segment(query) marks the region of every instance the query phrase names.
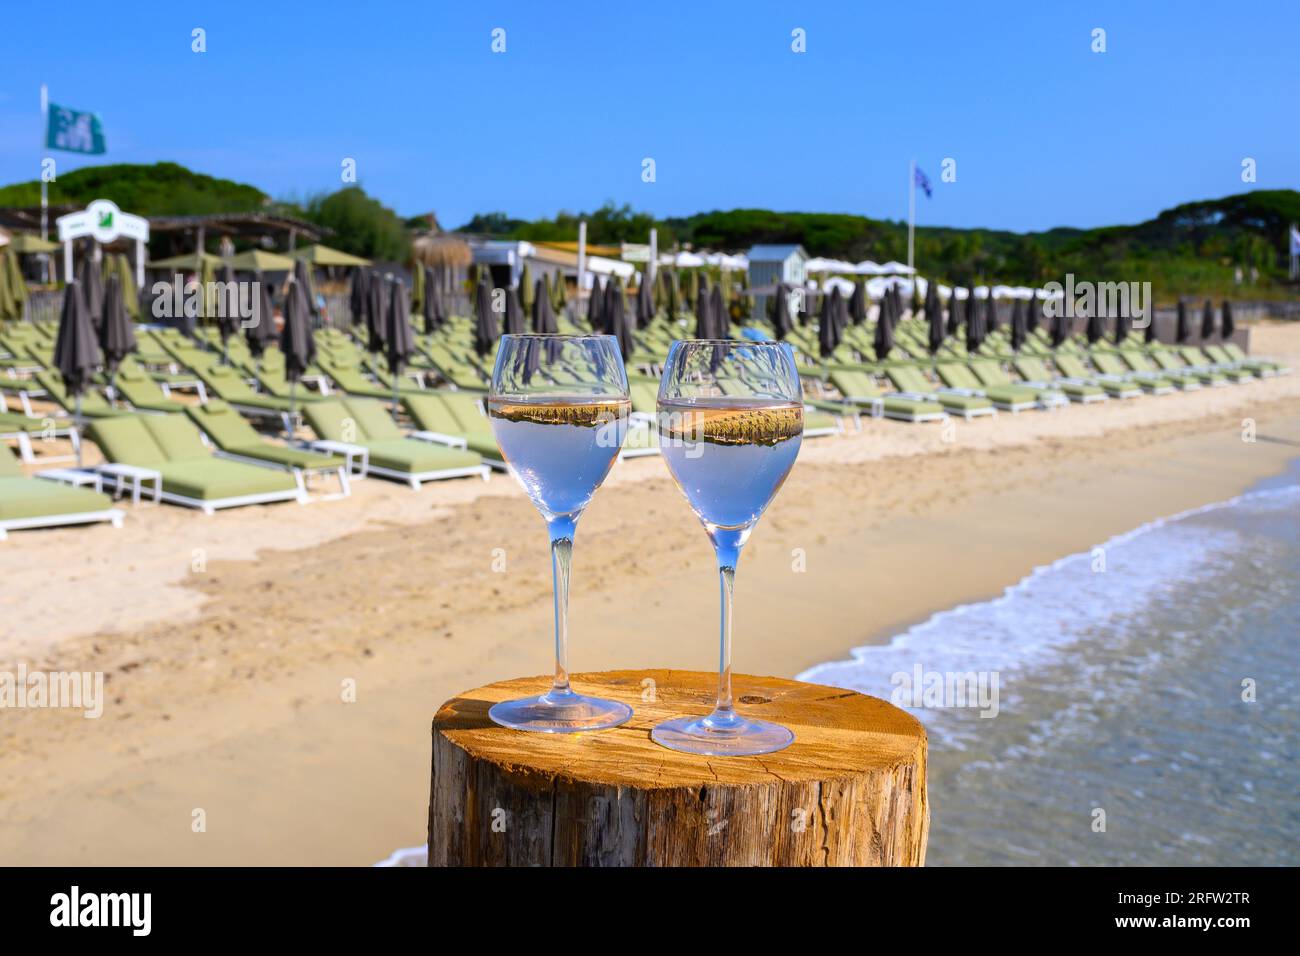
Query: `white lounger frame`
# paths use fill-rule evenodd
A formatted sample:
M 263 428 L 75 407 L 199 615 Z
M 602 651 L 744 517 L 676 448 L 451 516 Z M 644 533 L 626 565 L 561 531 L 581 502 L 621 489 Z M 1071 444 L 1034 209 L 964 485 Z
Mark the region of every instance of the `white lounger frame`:
M 872 418 L 885 418 L 912 423 L 943 422 L 949 418 L 948 411 L 942 410 L 937 412 L 915 413 L 902 412 L 885 408 L 885 396 L 846 396 L 842 401 L 868 408 Z M 889 396 L 916 401 L 925 400 L 908 393 L 893 393 Z
M 1089 395 L 1073 395 L 1067 392 L 1061 391 L 1062 395 L 1070 402 L 1085 404 L 1109 401 L 1109 396 L 1104 390 L 1097 394 Z M 1028 387 L 1047 390 L 1058 390 L 1053 383 L 1049 382 L 1024 380 L 1023 384 Z M 1093 387 L 1087 383 L 1079 381 L 1062 379 L 1058 381 L 1066 381 L 1070 384 Z
M 1085 379 L 1074 377 L 1062 377 L 1058 381 L 1078 386 L 1084 386 L 1102 388 L 1106 398 L 1129 399 L 1141 397 L 1145 395 L 1140 386 L 1135 390 L 1129 391 L 1121 391 L 1113 395 L 1104 390 L 1105 377 L 1098 377 L 1094 379 Z M 1117 378 L 1112 381 L 1119 381 Z
M 8 531 L 63 526 L 104 521 L 110 522 L 114 528 L 121 528 L 125 513 L 117 508 L 98 511 L 11 519 L 0 519 L 0 540 L 6 540 Z
M 198 499 L 163 490 L 159 494 L 159 500 L 196 509 L 208 515 L 212 515 L 218 510 L 248 505 L 294 501 L 302 504 L 306 504 L 306 494 L 301 479 L 297 479 L 294 489 L 215 499 Z M 104 473 L 105 484 L 111 486 L 115 492 L 127 479 Z M 274 469 L 283 473 L 283 469 Z
M 488 462 L 475 466 L 410 473 L 378 466 L 369 461 L 368 450 L 364 445 L 331 441 L 327 443 L 332 449 L 351 448 L 358 457 L 364 455 L 364 477 L 372 474 L 406 483 L 413 489 L 418 489 L 422 482 L 459 477 L 479 476 L 485 481 L 489 481 L 492 468 Z M 463 438 L 430 432 L 416 432 L 407 437 L 463 449 L 467 448 Z M 458 444 L 448 445 L 449 440 Z M 313 442 L 311 446 L 315 447 L 318 443 Z
M 940 395 L 945 394 L 961 394 L 970 390 L 945 389 L 932 393 L 921 393 L 905 391 L 895 392 L 896 397 L 942 404 Z M 949 415 L 957 415 L 968 421 L 974 417 L 996 416 L 997 408 L 991 403 L 988 407 L 973 409 L 954 409 L 945 407 L 945 412 Z
M 289 473 L 294 477 L 299 489 L 301 503 L 335 500 L 349 497 L 351 493 L 347 464 L 334 467 L 325 466 L 307 469 L 237 454 L 217 449 L 216 456 L 237 462 Z M 340 491 L 335 494 L 322 495 L 312 498 L 307 490 L 307 478 L 311 475 L 326 475 L 334 474 L 339 481 Z

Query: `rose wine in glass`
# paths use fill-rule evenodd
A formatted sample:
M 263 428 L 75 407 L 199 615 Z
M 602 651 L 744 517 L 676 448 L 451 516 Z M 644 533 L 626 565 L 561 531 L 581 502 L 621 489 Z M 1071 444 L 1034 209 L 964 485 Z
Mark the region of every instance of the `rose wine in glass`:
M 489 419 L 505 461 L 547 523 L 552 552 L 555 628 L 555 677 L 551 689 L 537 697 L 501 702 L 491 708 L 488 715 L 498 724 L 520 730 L 555 733 L 601 730 L 627 722 L 633 711 L 624 703 L 580 695 L 570 687 L 568 663 L 568 602 L 571 556 L 577 521 L 616 460 L 627 432 L 630 404 L 627 381 L 616 339 L 610 336 L 503 335 L 497 357 L 488 402 Z
M 674 344 L 667 360 L 658 399 L 660 449 L 672 474 L 705 529 L 715 549 L 721 588 L 720 656 L 717 698 L 713 712 L 706 716 L 678 718 L 658 725 L 651 734 L 656 742 L 675 751 L 716 756 L 761 754 L 783 749 L 795 739 L 793 733 L 780 725 L 743 717 L 735 711 L 731 682 L 732 608 L 735 572 L 741 551 L 758 520 L 788 476 L 799 451 L 803 430 L 803 400 L 793 354 L 787 345 L 771 342 L 681 340 Z

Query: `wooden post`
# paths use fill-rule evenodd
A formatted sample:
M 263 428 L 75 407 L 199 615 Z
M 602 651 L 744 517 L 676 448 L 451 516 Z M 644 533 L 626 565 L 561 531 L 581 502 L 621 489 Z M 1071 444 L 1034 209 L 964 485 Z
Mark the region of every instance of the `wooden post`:
M 709 712 L 716 687 L 716 673 L 650 670 L 578 674 L 571 679 L 578 691 L 625 701 L 635 709 L 630 723 L 599 733 L 543 734 L 513 731 L 493 725 L 486 712 L 496 702 L 546 691 L 550 677 L 520 678 L 471 690 L 443 704 L 434 718 L 429 834 L 430 866 L 494 865 L 755 866 L 923 865 L 929 820 L 926 780 L 927 737 L 917 719 L 884 701 L 847 690 L 769 677 L 733 677 L 740 712 L 782 723 L 795 731 L 795 742 L 784 751 L 755 757 L 699 757 L 666 750 L 649 739 L 650 728 L 670 717 Z

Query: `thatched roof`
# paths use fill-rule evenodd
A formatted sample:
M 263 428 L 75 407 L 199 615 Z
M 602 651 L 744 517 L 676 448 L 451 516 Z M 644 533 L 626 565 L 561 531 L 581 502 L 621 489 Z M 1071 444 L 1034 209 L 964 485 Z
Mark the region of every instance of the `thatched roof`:
M 436 235 L 427 234 L 416 237 L 412 242 L 412 255 L 414 260 L 428 266 L 460 268 L 468 266 L 472 260 L 472 253 L 469 245 L 460 238 L 447 234 Z

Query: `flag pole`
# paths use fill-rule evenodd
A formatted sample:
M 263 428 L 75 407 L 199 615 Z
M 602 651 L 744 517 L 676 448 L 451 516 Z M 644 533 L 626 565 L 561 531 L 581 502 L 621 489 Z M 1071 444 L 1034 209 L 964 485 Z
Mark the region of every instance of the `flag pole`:
M 41 199 L 41 238 L 43 242 L 48 240 L 48 185 L 45 172 L 44 163 L 48 141 L 48 88 L 43 83 L 40 87 L 40 100 L 42 116 L 41 167 L 40 181 Z M 49 267 L 48 252 L 42 257 L 42 276 L 43 284 L 49 281 L 48 271 Z
M 909 271 L 913 269 L 914 261 L 915 195 L 915 159 L 909 161 L 908 193 L 909 199 L 908 255 L 907 260 Z
M 585 286 L 587 222 L 584 220 L 579 223 L 577 260 L 577 293 L 575 309 L 581 306 L 583 293 Z M 575 311 L 574 318 L 578 316 Z

